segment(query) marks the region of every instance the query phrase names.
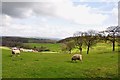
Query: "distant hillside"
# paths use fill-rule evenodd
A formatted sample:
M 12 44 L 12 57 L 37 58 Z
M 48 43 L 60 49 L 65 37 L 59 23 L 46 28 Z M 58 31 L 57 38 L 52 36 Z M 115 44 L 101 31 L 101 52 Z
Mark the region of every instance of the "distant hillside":
M 3 36 L 0 38 L 0 42 L 2 38 L 2 44 L 15 42 L 20 43 L 56 43 L 58 41 L 56 40 L 46 39 L 38 38 L 40 39 L 36 38 L 30 38 L 26 37 L 28 38 L 24 37 L 20 37 L 8 36 Z
M 67 37 L 67 38 L 59 40 L 60 41 L 56 41 L 59 43 L 63 43 L 71 40 L 72 39 L 74 39 L 74 37 Z

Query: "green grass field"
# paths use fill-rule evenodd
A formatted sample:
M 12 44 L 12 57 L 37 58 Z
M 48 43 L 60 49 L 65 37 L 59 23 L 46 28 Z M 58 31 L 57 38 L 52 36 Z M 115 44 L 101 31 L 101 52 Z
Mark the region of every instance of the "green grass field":
M 35 47 L 33 46 L 39 47 L 44 46 L 42 47 L 46 47 L 52 51 L 60 51 L 61 49 L 60 48 L 60 44 L 56 43 L 53 44 L 49 43 L 25 43 L 23 44 L 28 45 L 32 47 L 33 48 Z
M 22 52 L 20 57 L 11 57 L 11 51 L 6 49 L 2 49 L 2 77 L 5 78 L 94 78 L 98 77 L 107 78 L 117 78 L 118 76 L 118 57 L 117 46 L 115 52 L 112 52 L 112 48 L 111 45 L 103 43 L 99 43 L 91 49 L 90 50 L 89 54 L 86 54 L 86 50 L 84 48 L 83 51 L 83 62 L 78 61 L 76 62 L 71 62 L 71 56 L 74 54 L 56 53 L 44 53 Z M 58 49 L 58 44 L 52 46 L 52 44 L 46 44 L 46 46 L 52 47 L 52 50 L 56 50 L 56 49 L 56 45 Z M 31 43 L 33 44 L 31 45 L 37 45 L 35 44 Z M 38 47 L 40 44 L 38 45 L 37 43 Z M 53 48 L 54 46 L 55 48 Z

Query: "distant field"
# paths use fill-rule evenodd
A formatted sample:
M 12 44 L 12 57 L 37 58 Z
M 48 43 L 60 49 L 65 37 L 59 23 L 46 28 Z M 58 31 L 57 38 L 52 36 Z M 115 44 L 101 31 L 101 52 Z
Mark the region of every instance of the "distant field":
M 61 45 L 56 43 L 52 44 L 53 43 L 23 43 L 30 46 L 34 48 L 34 46 L 39 47 L 44 46 L 42 47 L 46 47 L 52 51 L 60 51 L 61 46 L 60 48 Z
M 107 78 L 117 78 L 118 76 L 118 53 L 117 51 L 113 52 L 111 51 L 112 47 L 108 44 L 103 43 L 99 43 L 91 49 L 90 48 L 90 52 L 87 56 L 86 51 L 86 50 L 84 47 L 83 52 L 83 63 L 82 63 L 79 61 L 75 62 L 71 62 L 71 57 L 73 54 L 55 53 L 44 53 L 22 52 L 20 57 L 10 57 L 11 51 L 6 49 L 2 49 L 2 68 L 3 72 L 2 74 L 3 78 L 94 78 L 98 77 Z M 35 46 L 33 45 L 38 46 L 45 45 L 43 46 L 53 47 L 50 49 L 54 50 L 58 50 L 60 44 L 52 44 L 54 45 L 48 44 L 33 44 L 33 43 L 29 45 Z M 116 51 L 117 49 L 119 47 L 116 47 Z

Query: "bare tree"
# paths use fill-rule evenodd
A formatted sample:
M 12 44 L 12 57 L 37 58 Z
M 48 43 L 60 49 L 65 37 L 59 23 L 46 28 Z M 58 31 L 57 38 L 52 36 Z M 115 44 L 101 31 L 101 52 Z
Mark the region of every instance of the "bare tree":
M 103 41 L 105 41 L 106 44 L 109 39 L 107 35 L 108 35 L 108 33 L 104 31 L 99 31 L 101 32 L 98 32 L 99 39 Z
M 75 34 L 74 32 L 74 36 L 73 34 L 75 43 L 76 48 L 78 48 L 80 52 L 80 54 L 82 54 L 82 50 L 83 40 L 84 39 L 83 36 L 83 32 L 76 32 Z
M 84 36 L 84 42 L 87 47 L 87 54 L 89 54 L 89 51 L 90 47 L 91 47 L 97 43 L 98 41 L 98 33 L 94 30 L 89 30 L 89 31 L 84 33 L 85 38 Z
M 65 42 L 63 45 L 62 50 L 64 50 L 65 52 L 65 50 L 69 51 L 70 54 L 71 52 L 71 50 L 75 47 L 75 43 L 72 39 L 71 41 Z
M 119 36 L 120 36 L 120 26 L 113 26 L 109 27 L 104 31 L 108 33 L 108 35 L 107 35 L 109 39 L 109 41 L 113 42 L 112 43 L 112 47 L 113 47 L 112 51 L 115 51 L 115 45 L 116 37 Z

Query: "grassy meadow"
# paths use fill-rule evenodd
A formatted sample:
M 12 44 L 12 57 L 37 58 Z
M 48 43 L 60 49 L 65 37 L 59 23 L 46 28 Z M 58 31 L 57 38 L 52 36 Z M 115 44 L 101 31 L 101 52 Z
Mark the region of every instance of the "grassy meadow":
M 42 46 L 43 47 L 48 47 L 46 48 L 50 49 L 50 51 L 60 51 L 61 50 L 60 47 L 61 49 L 60 44 L 56 43 L 25 43 L 23 44 L 28 45 L 33 48 L 34 48 L 34 46 L 38 47 L 38 48 Z
M 78 50 L 73 50 L 74 53 L 70 54 L 66 54 L 61 52 L 59 53 L 43 53 L 37 52 L 39 53 L 27 52 L 21 52 L 21 55 L 17 57 L 11 57 L 11 51 L 8 49 L 6 49 L 2 48 L 2 77 L 5 78 L 94 78 L 98 77 L 105 78 L 117 78 L 118 76 L 118 48 L 116 45 L 116 51 L 114 52 L 112 52 L 112 48 L 110 44 L 102 43 L 98 43 L 97 45 L 90 49 L 90 50 L 89 54 L 86 54 L 86 50 L 84 47 L 83 52 L 83 62 L 78 61 L 76 62 L 71 62 L 71 56 Z M 31 46 L 45 46 L 49 47 L 52 51 L 59 51 L 60 47 L 60 44 L 44 44 L 30 43 Z

